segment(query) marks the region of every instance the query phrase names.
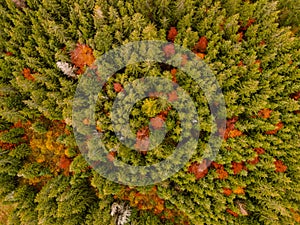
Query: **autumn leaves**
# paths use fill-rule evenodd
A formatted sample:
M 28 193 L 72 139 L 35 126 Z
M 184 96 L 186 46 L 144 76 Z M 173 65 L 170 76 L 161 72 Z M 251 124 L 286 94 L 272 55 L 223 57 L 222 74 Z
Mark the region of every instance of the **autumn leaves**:
M 80 69 L 76 72 L 81 75 L 84 71 L 84 67 L 87 66 L 91 66 L 95 60 L 95 58 L 93 54 L 93 50 L 87 45 L 78 43 L 73 51 L 71 51 L 71 60 L 74 65 Z
M 169 208 L 165 200 L 159 196 L 159 194 L 157 186 L 153 186 L 152 188 L 145 191 L 139 191 L 135 188 L 125 187 L 113 197 L 116 199 L 119 199 L 129 201 L 131 207 L 136 208 L 142 211 L 152 211 L 155 215 L 159 215 L 161 219 L 170 221 L 175 222 L 175 220 L 179 220 L 181 222 L 180 224 L 188 225 L 187 219 L 185 215 L 175 207 Z
M 24 68 L 22 71 L 22 73 L 25 79 L 32 81 L 36 80 L 35 79 L 33 75 L 32 74 L 31 70 L 28 68 Z
M 56 62 L 62 64 L 66 67 L 68 67 L 69 66 L 70 73 L 67 73 L 65 73 L 64 69 L 63 71 L 66 75 L 70 76 L 70 74 L 71 72 L 72 74 L 74 69 L 75 70 L 77 75 L 85 73 L 84 72 L 86 67 L 88 66 L 92 66 L 93 62 L 94 63 L 95 59 L 92 48 L 85 44 L 77 43 L 75 48 L 69 52 L 70 58 L 70 60 L 74 66 L 74 68 L 69 65 L 68 63 L 64 62 Z M 22 74 L 24 78 L 30 81 L 35 81 L 34 72 L 29 68 L 25 68 L 22 70 Z M 65 47 L 61 50 L 66 51 Z M 8 54 L 9 57 L 13 54 Z M 61 69 L 64 66 L 60 66 Z
M 228 172 L 224 169 L 224 165 L 220 164 L 216 162 L 211 162 L 207 159 L 205 159 L 201 162 L 192 162 L 187 171 L 195 175 L 196 180 L 203 178 L 208 174 L 209 169 L 214 169 L 218 175 L 217 179 L 225 179 L 229 176 Z M 243 170 L 247 171 L 247 164 L 251 165 L 255 165 L 260 162 L 260 155 L 265 154 L 266 150 L 261 147 L 257 147 L 252 150 L 257 154 L 254 158 L 246 161 L 238 162 L 231 162 L 231 168 L 234 175 L 238 175 Z M 237 138 L 245 134 L 235 127 L 235 123 L 240 119 L 236 116 L 233 117 L 227 120 L 226 125 L 226 129 L 224 133 L 224 140 L 226 141 L 231 138 Z M 287 170 L 287 166 L 280 160 L 274 158 L 275 172 L 284 172 Z M 257 118 L 257 117 L 265 119 L 269 118 L 273 110 L 267 109 L 262 109 L 256 114 L 258 115 L 251 118 Z M 265 135 L 274 135 L 283 128 L 284 124 L 280 122 L 275 125 L 276 129 L 267 131 L 266 130 Z M 232 151 L 231 147 L 226 149 L 229 151 Z
M 248 138 L 251 138 L 245 130 L 241 130 L 242 117 L 234 116 L 231 118 L 227 119 L 224 134 L 224 142 L 231 143 L 236 143 L 233 145 L 227 145 L 224 149 L 224 154 L 233 155 L 248 155 L 247 159 L 227 161 L 228 162 L 212 161 L 206 159 L 192 162 L 188 168 L 187 172 L 195 176 L 193 177 L 200 186 L 202 182 L 207 182 L 213 179 L 216 183 L 221 184 L 220 192 L 224 195 L 229 202 L 234 198 L 236 202 L 234 209 L 232 203 L 225 211 L 234 217 L 245 216 L 249 215 L 248 210 L 244 203 L 237 200 L 241 199 L 245 199 L 251 191 L 252 186 L 240 181 L 246 176 L 249 180 L 256 176 L 257 170 L 264 170 L 266 165 L 266 171 L 267 171 L 275 176 L 283 176 L 280 174 L 288 172 L 288 167 L 285 163 L 285 159 L 272 153 L 272 147 L 268 148 L 268 145 L 262 143 L 256 147 L 249 145 L 245 148 L 236 149 L 232 146 L 237 146 Z M 283 122 L 276 116 L 275 110 L 264 108 L 257 112 L 255 116 L 247 118 L 252 121 L 257 120 L 267 123 L 274 124 L 275 129 L 266 128 L 260 131 L 261 135 L 267 138 L 276 135 L 276 136 L 281 135 L 281 131 L 285 126 Z M 241 150 L 245 152 L 237 152 Z M 204 178 L 206 180 L 199 181 Z M 231 181 L 237 181 L 236 183 Z
M 145 127 L 139 130 L 138 131 L 136 135 L 136 141 L 135 148 L 140 152 L 145 155 L 146 155 L 149 148 L 150 143 L 149 136 L 149 127 Z
M 169 31 L 168 30 L 167 40 L 171 42 L 173 43 L 171 43 L 166 45 L 163 49 L 164 53 L 165 53 L 165 57 L 169 58 L 170 57 L 175 54 L 175 48 L 173 44 L 175 40 L 178 33 L 176 27 L 171 27 Z M 202 36 L 195 45 L 192 51 L 196 54 L 199 58 L 204 59 L 204 58 L 207 53 L 208 39 L 204 36 Z M 186 62 L 188 58 L 187 59 L 187 55 L 182 55 L 182 64 L 184 65 Z

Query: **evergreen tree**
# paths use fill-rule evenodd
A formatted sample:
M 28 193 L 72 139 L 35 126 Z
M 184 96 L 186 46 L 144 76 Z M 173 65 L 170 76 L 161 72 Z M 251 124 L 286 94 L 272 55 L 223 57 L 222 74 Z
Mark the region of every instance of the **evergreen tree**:
M 131 207 L 130 224 L 296 224 L 300 222 L 300 207 L 299 98 L 300 84 L 299 67 L 300 63 L 299 16 L 299 1 L 245 0 L 174 0 L 149 0 L 145 1 L 133 0 L 87 0 L 49 0 L 45 1 L 25 0 L 0 0 L 0 198 L 4 203 L 15 205 L 7 224 L 19 225 L 42 224 L 117 224 L 119 214 L 111 213 L 114 205 Z M 100 175 L 94 170 L 101 167 L 110 172 L 113 160 L 119 160 L 134 166 L 155 164 L 168 157 L 179 142 L 183 124 L 180 120 L 179 112 L 170 104 L 178 97 L 169 86 L 158 85 L 158 91 L 171 91 L 165 96 L 168 101 L 155 97 L 142 99 L 134 105 L 130 115 L 130 123 L 137 151 L 124 146 L 116 136 L 109 116 L 116 96 L 135 80 L 146 76 L 166 79 L 176 83 L 189 94 L 196 106 L 199 120 L 193 123 L 201 127 L 200 136 L 195 154 L 183 168 L 171 177 L 157 184 L 141 187 L 132 187 L 113 182 Z M 172 66 L 154 62 L 143 62 L 130 65 L 116 73 L 107 80 L 102 90 L 94 90 L 98 98 L 95 109 L 95 121 L 88 120 L 84 111 L 76 118 L 72 118 L 72 106 L 81 106 L 88 98 L 73 100 L 77 86 L 84 77 L 88 68 L 96 73 L 103 68 L 97 68 L 97 58 L 112 49 L 130 42 L 144 40 L 161 40 L 170 42 L 164 49 L 164 56 L 155 49 L 151 49 L 146 53 L 154 55 L 159 59 L 173 55 L 172 43 L 182 46 L 194 52 L 213 72 L 221 88 L 226 102 L 227 118 L 223 144 L 215 159 L 205 158 L 204 149 L 213 130 L 210 110 L 206 96 L 196 82 L 181 70 Z M 94 122 L 99 136 L 109 151 L 99 155 L 93 141 L 88 142 L 92 149 L 86 154 L 80 152 L 73 133 L 72 119 L 83 121 L 85 126 L 77 128 L 84 134 Z M 157 141 L 162 135 L 164 127 L 167 131 L 163 142 L 151 151 L 147 151 L 150 135 L 156 135 Z M 157 171 L 156 178 L 161 176 L 166 171 Z M 188 60 L 188 56 L 182 55 L 182 63 Z M 116 66 L 122 60 L 115 58 Z M 137 55 L 128 55 L 132 60 Z M 133 176 L 133 180 L 144 179 Z M 142 85 L 136 89 L 144 90 Z M 95 163 L 89 164 L 87 158 Z M 188 104 L 182 108 L 190 108 Z

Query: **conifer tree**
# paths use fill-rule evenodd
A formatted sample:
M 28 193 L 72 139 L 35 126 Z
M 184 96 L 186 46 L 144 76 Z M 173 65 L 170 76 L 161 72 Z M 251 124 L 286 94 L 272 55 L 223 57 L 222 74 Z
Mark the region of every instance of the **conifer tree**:
M 4 203 L 15 205 L 7 224 L 19 225 L 42 224 L 117 224 L 116 216 L 111 216 L 112 205 L 131 206 L 130 224 L 297 224 L 300 220 L 300 207 L 299 98 L 300 84 L 299 67 L 300 63 L 299 16 L 298 1 L 245 0 L 159 0 L 107 0 L 52 0 L 46 1 L 24 0 L 0 0 L 0 198 Z M 222 90 L 226 104 L 227 118 L 223 143 L 215 159 L 203 158 L 205 147 L 212 131 L 211 114 L 205 94 L 193 79 L 178 68 L 153 62 L 144 62 L 130 65 L 114 74 L 105 84 L 105 88 L 97 91 L 98 100 L 95 109 L 95 121 L 89 121 L 84 112 L 76 118 L 88 125 L 94 122 L 99 136 L 109 151 L 99 155 L 92 142 L 90 151 L 86 155 L 79 151 L 73 132 L 72 107 L 87 100 L 84 99 L 73 100 L 77 85 L 86 74 L 87 69 L 97 65 L 97 58 L 112 49 L 130 42 L 144 40 L 160 40 L 170 42 L 163 50 L 166 57 L 173 55 L 172 43 L 180 45 L 194 52 L 213 72 Z M 143 99 L 135 104 L 130 116 L 131 129 L 135 136 L 134 145 L 139 151 L 128 148 L 120 143 L 114 132 L 109 115 L 116 97 L 130 83 L 144 76 L 163 77 L 173 81 L 188 92 L 197 107 L 199 118 L 194 124 L 202 127 L 196 151 L 184 168 L 160 183 L 142 187 L 127 186 L 112 182 L 96 172 L 96 167 L 105 165 L 108 172 L 114 160 L 120 160 L 131 165 L 151 165 L 168 157 L 174 149 L 174 143 L 178 143 L 182 129 L 179 114 L 170 104 L 179 97 L 170 91 L 167 96 L 168 101 L 153 97 Z M 150 133 L 161 137 L 163 127 L 168 130 L 163 143 L 151 151 L 147 151 Z M 160 91 L 169 90 L 167 86 L 157 86 Z M 90 165 L 85 158 L 93 159 L 96 164 Z M 101 155 L 108 159 L 108 164 L 102 163 Z M 182 55 L 182 62 L 188 61 L 187 56 Z M 154 178 L 158 177 L 165 171 L 158 171 Z M 86 126 L 80 127 L 83 134 L 87 130 Z M 153 55 L 157 51 L 151 48 Z

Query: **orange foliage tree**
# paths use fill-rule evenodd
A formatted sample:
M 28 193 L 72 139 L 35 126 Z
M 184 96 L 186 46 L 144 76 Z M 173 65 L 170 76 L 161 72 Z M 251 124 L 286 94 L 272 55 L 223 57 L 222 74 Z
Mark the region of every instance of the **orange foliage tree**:
M 78 43 L 73 51 L 71 51 L 71 60 L 74 65 L 80 69 L 76 72 L 81 75 L 84 71 L 84 67 L 87 66 L 91 66 L 95 60 L 95 56 L 94 58 L 92 47 L 91 49 L 88 45 Z

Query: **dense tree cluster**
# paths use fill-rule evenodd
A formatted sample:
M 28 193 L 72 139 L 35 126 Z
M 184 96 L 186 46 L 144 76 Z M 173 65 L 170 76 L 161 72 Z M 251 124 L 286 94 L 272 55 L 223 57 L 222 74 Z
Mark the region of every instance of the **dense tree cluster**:
M 12 204 L 13 208 L 6 223 L 13 225 L 41 224 L 46 225 L 105 224 L 214 224 L 300 224 L 300 154 L 299 150 L 300 74 L 299 5 L 299 1 L 245 0 L 91 0 L 0 0 L 0 204 Z M 135 137 L 134 150 L 122 145 L 114 133 L 110 119 L 110 112 L 116 96 L 125 92 L 126 85 L 137 79 L 147 76 L 169 79 L 188 92 L 195 103 L 200 120 L 193 122 L 200 127 L 200 136 L 196 151 L 184 168 L 169 178 L 156 184 L 145 186 L 128 186 L 112 182 L 98 174 L 81 153 L 76 142 L 72 122 L 72 112 L 73 100 L 77 85 L 84 76 L 89 68 L 97 70 L 97 59 L 109 50 L 128 43 L 143 40 L 158 40 L 170 42 L 164 46 L 162 57 L 171 58 L 176 52 L 174 43 L 190 50 L 212 70 L 223 92 L 227 110 L 226 129 L 218 131 L 225 136 L 216 159 L 203 158 L 205 146 L 212 131 L 210 110 L 204 93 L 194 80 L 178 68 L 161 63 L 145 62 L 130 65 L 114 74 L 99 92 L 95 113 L 95 122 L 82 117 L 83 125 L 94 124 L 108 150 L 105 156 L 109 163 L 119 160 L 131 165 L 149 165 L 159 162 L 169 156 L 180 139 L 181 125 L 178 113 L 171 104 L 180 97 L 174 91 L 162 85 L 161 91 L 167 91 L 166 100 L 157 97 L 160 93 L 150 93 L 150 97 L 137 102 L 130 114 L 130 125 Z M 160 145 L 149 152 L 149 137 L 152 130 L 159 136 L 164 127 L 169 131 Z M 181 65 L 186 65 L 189 59 L 184 53 L 181 57 Z

